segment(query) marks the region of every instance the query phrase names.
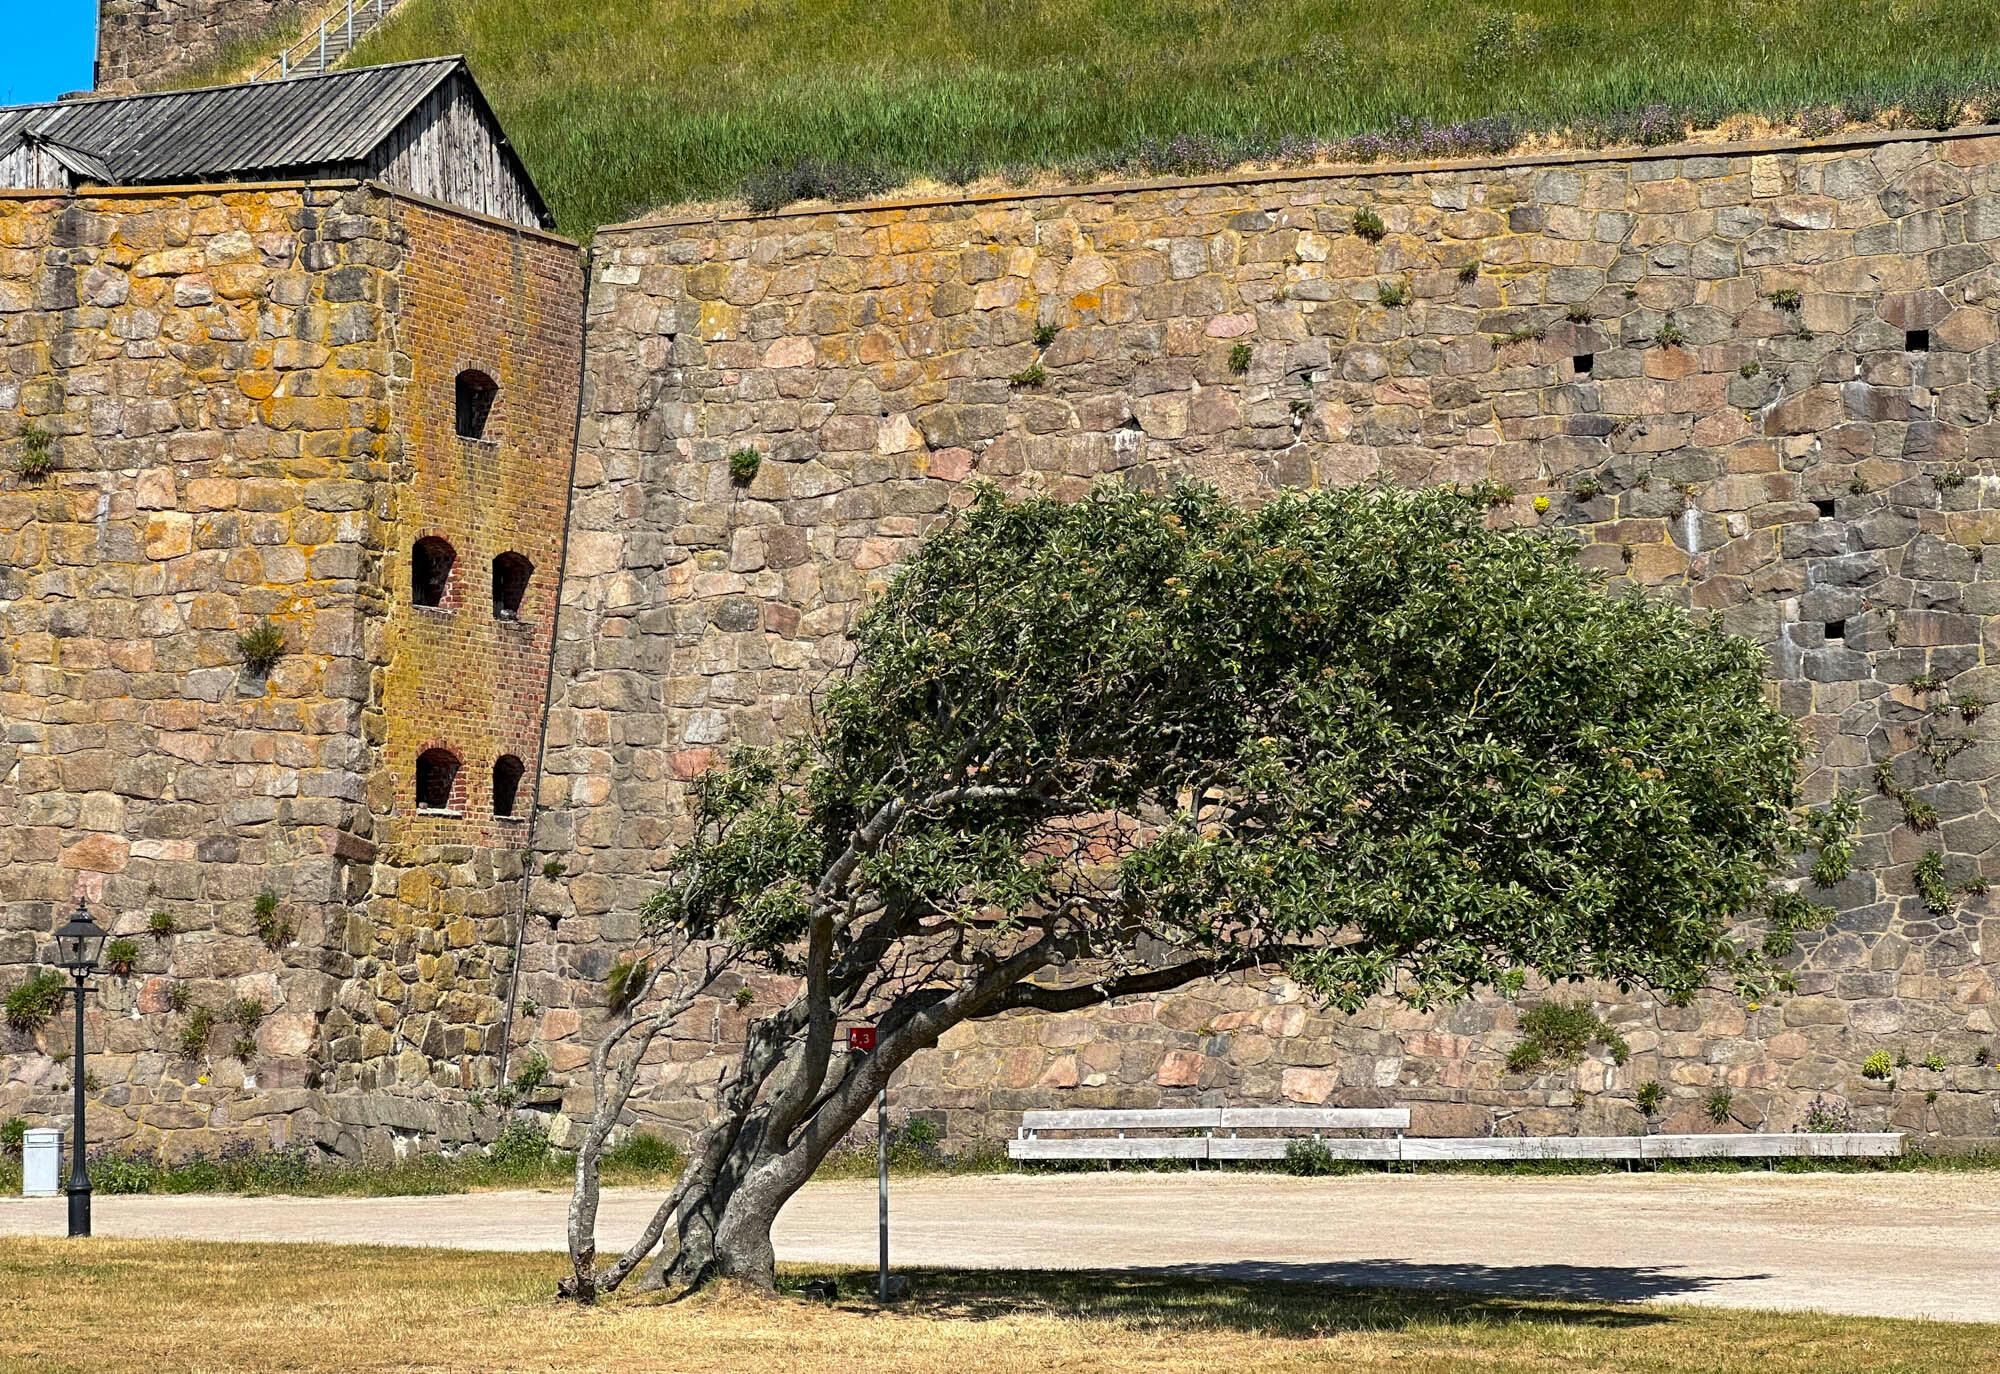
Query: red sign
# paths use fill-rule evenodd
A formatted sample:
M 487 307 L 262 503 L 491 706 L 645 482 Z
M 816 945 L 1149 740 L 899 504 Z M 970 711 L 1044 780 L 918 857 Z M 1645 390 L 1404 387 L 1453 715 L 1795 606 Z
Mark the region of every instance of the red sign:
M 876 1047 L 876 1028 L 872 1026 L 856 1026 L 848 1029 L 848 1048 L 853 1051 L 873 1051 Z

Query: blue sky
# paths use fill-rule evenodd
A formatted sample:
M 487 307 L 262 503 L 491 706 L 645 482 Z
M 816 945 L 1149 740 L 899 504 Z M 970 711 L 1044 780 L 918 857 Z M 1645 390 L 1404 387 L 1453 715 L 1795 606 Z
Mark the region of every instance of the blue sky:
M 65 92 L 91 87 L 96 0 L 0 0 L 0 30 L 6 37 L 0 44 L 0 106 L 49 100 Z

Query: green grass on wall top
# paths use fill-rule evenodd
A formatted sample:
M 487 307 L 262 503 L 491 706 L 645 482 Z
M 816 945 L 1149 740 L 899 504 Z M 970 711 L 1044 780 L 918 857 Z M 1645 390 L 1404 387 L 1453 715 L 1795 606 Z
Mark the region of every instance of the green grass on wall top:
M 569 233 L 666 205 L 733 198 L 753 179 L 804 160 L 834 165 L 832 175 L 793 180 L 865 192 L 920 177 L 959 182 L 983 175 L 1088 174 L 1109 168 L 1198 171 L 1290 139 L 1332 141 L 1414 120 L 1442 124 L 1502 115 L 1520 129 L 1565 131 L 1577 143 L 1629 142 L 1644 107 L 1660 104 L 1700 126 L 1742 114 L 1794 121 L 1813 107 L 1843 102 L 1947 106 L 1980 98 L 2000 77 L 2000 7 L 1987 0 L 1509 0 L 1512 9 L 1431 0 L 638 0 L 410 0 L 400 17 L 364 43 L 351 61 L 372 64 L 463 51 Z M 1133 158 L 1143 143 L 1180 137 L 1181 146 Z

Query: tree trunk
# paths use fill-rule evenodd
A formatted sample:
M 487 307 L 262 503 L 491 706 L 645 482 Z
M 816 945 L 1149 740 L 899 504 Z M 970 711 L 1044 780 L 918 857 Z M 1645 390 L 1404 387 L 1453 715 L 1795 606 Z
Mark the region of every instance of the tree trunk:
M 753 1185 L 736 1193 L 725 1213 L 723 1225 L 715 1235 L 715 1276 L 739 1281 L 766 1292 L 775 1291 L 775 1253 L 771 1233 L 777 1214 L 790 1193 L 780 1194 L 770 1188 Z
M 658 1287 L 679 1293 L 690 1292 L 704 1285 L 717 1271 L 714 1225 L 705 1205 L 697 1205 L 685 1213 L 678 1231 L 676 1249 L 663 1253 L 655 1270 L 644 1286 L 648 1288 Z

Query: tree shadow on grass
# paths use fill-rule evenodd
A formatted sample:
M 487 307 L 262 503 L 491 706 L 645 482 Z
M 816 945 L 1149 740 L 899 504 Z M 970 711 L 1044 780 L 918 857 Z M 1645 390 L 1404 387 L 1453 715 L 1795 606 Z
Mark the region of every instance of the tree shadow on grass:
M 1645 1265 L 1584 1265 L 1550 1264 L 1495 1265 L 1371 1259 L 1367 1260 L 1312 1262 L 1240 1261 L 1151 1267 L 1136 1272 L 1171 1276 L 1216 1276 L 1242 1280 L 1421 1290 L 1455 1290 L 1476 1293 L 1622 1303 L 1656 1302 L 1690 1297 L 1731 1284 L 1769 1279 L 1769 1274 L 1720 1275 L 1681 1271 Z
M 1482 1265 L 1358 1261 L 1342 1264 L 1241 1263 L 1118 1270 L 970 1270 L 898 1269 L 912 1281 L 914 1296 L 897 1309 L 933 1319 L 982 1321 L 1029 1313 L 1072 1319 L 1106 1321 L 1138 1329 L 1235 1330 L 1279 1337 L 1313 1338 L 1344 1331 L 1401 1331 L 1412 1327 L 1531 1323 L 1623 1329 L 1669 1322 L 1671 1315 L 1631 1305 L 1640 1301 L 1690 1296 L 1739 1279 L 1686 1274 L 1642 1266 Z M 785 1266 L 784 1287 L 831 1276 L 838 1281 L 842 1304 L 872 1308 L 875 1278 L 870 1270 L 814 1266 Z

